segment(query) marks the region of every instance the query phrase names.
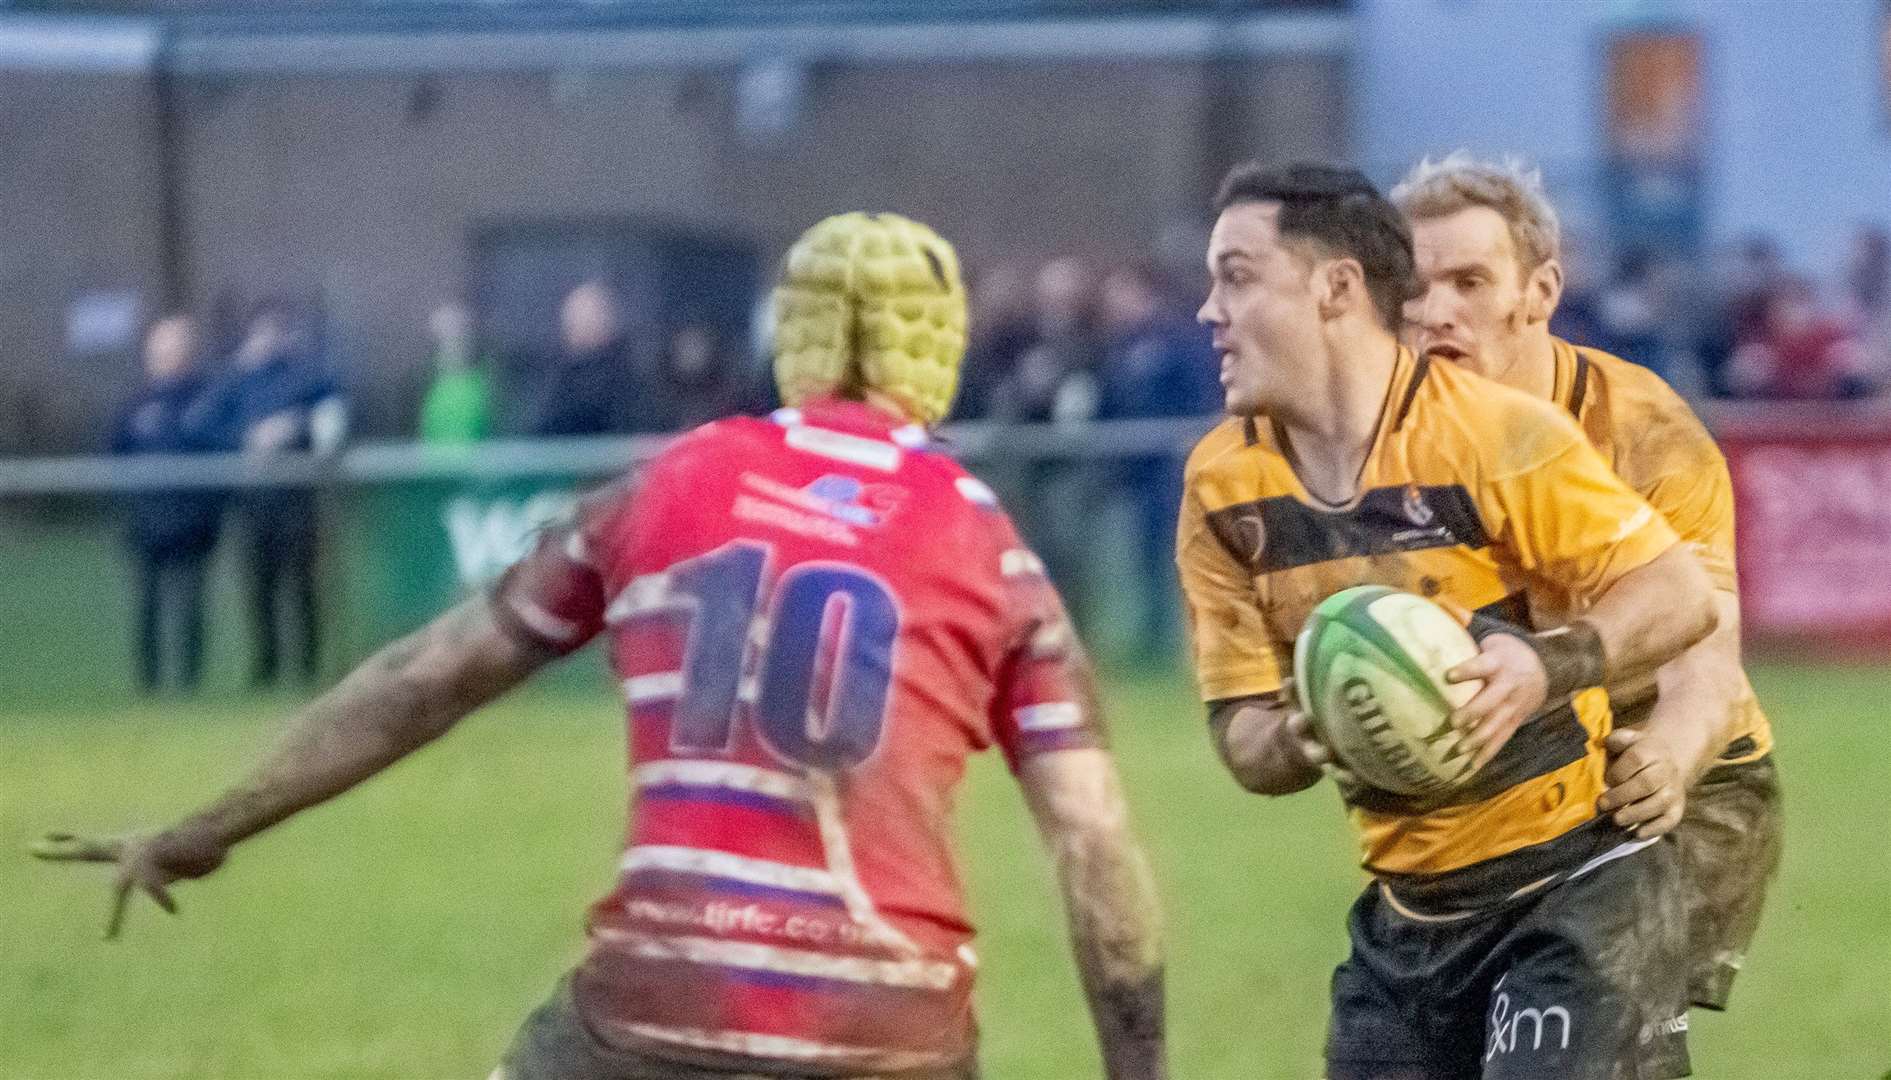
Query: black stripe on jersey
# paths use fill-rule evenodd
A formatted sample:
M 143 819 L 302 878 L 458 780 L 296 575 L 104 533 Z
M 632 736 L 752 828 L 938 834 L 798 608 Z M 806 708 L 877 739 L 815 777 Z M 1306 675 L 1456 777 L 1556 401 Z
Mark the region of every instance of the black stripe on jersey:
M 1406 486 L 1371 488 L 1350 510 L 1316 510 L 1288 495 L 1235 504 L 1209 513 L 1206 520 L 1215 536 L 1239 563 L 1254 572 L 1275 572 L 1350 557 L 1458 546 L 1481 550 L 1490 542 L 1469 492 L 1462 485 Z
M 1428 914 L 1448 914 L 1479 910 L 1505 901 L 1526 888 L 1538 887 L 1633 838 L 1607 818 L 1597 817 L 1553 839 L 1459 869 L 1429 876 L 1374 871 L 1396 894 L 1400 902 Z
M 1572 382 L 1573 384 L 1568 407 L 1573 417 L 1580 419 L 1582 407 L 1586 396 L 1587 384 L 1591 365 L 1588 357 L 1578 351 L 1576 369 Z
M 1392 424 L 1392 431 L 1399 430 L 1410 411 L 1419 388 L 1427 376 L 1431 362 L 1428 355 L 1418 357 L 1414 370 Z
M 1518 591 L 1477 609 L 1473 614 L 1501 620 L 1526 632 L 1532 628 L 1526 593 Z
M 1460 787 L 1426 796 L 1407 796 L 1372 788 L 1356 788 L 1345 793 L 1349 804 L 1369 811 L 1404 816 L 1419 816 L 1442 809 L 1482 802 L 1533 778 L 1547 774 L 1581 759 L 1587 754 L 1588 735 L 1570 703 L 1566 702 L 1548 710 L 1522 725 L 1494 758 Z

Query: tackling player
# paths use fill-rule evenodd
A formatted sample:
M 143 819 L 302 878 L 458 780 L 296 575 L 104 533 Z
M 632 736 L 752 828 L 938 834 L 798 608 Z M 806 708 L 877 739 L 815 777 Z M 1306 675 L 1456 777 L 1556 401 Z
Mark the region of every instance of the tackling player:
M 1336 590 L 1364 583 L 1388 584 L 1479 611 L 1480 654 L 1448 675 L 1484 685 L 1454 716 L 1483 766 L 1467 784 L 1436 797 L 1404 797 L 1341 780 L 1374 879 L 1350 914 L 1351 954 L 1335 973 L 1327 1059 L 1329 1080 L 1613 1080 L 1687 1075 L 1677 869 L 1671 848 L 1598 814 L 1611 721 L 1602 684 L 1655 669 L 1713 630 L 1706 575 L 1668 525 L 1608 469 L 1566 412 L 1401 347 L 1394 333 L 1415 286 L 1410 235 L 1400 214 L 1355 170 L 1240 166 L 1222 183 L 1207 259 L 1213 284 L 1199 317 L 1213 329 L 1230 417 L 1200 443 L 1189 461 L 1177 554 L 1190 609 L 1197 670 L 1216 744 L 1228 769 L 1249 791 L 1280 796 L 1314 786 L 1332 755 L 1313 738 L 1282 678 L 1307 611 Z M 1565 597 L 1581 617 L 1554 631 L 1529 632 L 1531 603 Z M 1649 778 L 1675 784 L 1693 763 L 1663 762 Z
M 1663 731 L 1710 735 L 1715 755 L 1696 755 L 1703 765 L 1684 801 L 1664 810 L 1660 823 L 1673 823 L 1687 886 L 1694 1004 L 1722 1010 L 1758 923 L 1766 885 L 1779 864 L 1782 826 L 1772 732 L 1742 667 L 1734 541 L 1734 503 L 1727 465 L 1710 435 L 1680 396 L 1649 370 L 1596 349 L 1580 348 L 1553 336 L 1548 327 L 1562 290 L 1559 222 L 1536 173 L 1513 163 L 1480 163 L 1460 154 L 1417 166 L 1390 195 L 1411 222 L 1423 293 L 1406 308 L 1410 341 L 1422 355 L 1449 361 L 1554 403 L 1574 417 L 1617 474 L 1644 496 L 1696 553 L 1711 576 L 1720 625 L 1714 634 L 1659 669 L 1655 678 L 1609 688 L 1618 725 L 1640 725 L 1654 714 L 1687 713 L 1700 717 L 1700 724 L 1652 725 Z M 1629 781 L 1607 801 L 1612 807 L 1641 795 L 1645 787 Z M 1640 745 L 1628 747 L 1617 769 L 1628 774 L 1646 756 Z M 1554 608 L 1538 614 L 1554 623 L 1570 613 Z
M 988 490 L 927 439 L 952 400 L 965 341 L 965 301 L 954 250 L 927 227 L 894 215 L 845 214 L 816 224 L 790 251 L 772 304 L 776 376 L 787 408 L 766 419 L 719 420 L 681 437 L 636 477 L 589 500 L 572 526 L 550 530 L 495 588 L 382 651 L 308 706 L 257 769 L 224 796 L 162 831 L 121 841 L 49 836 L 43 856 L 118 863 L 113 931 L 133 890 L 172 910 L 171 883 L 213 872 L 238 842 L 377 773 L 552 661 L 604 634 L 626 697 L 634 808 L 616 890 L 591 909 L 588 956 L 521 1029 L 495 1076 L 509 1080 L 686 1080 L 765 1076 L 963 1080 L 976 1076 L 971 937 L 950 845 L 953 796 L 968 754 L 997 744 L 1008 757 L 1054 859 L 1109 1078 L 1164 1076 L 1163 968 L 1152 884 L 1098 723 L 1089 669 L 1055 592 Z

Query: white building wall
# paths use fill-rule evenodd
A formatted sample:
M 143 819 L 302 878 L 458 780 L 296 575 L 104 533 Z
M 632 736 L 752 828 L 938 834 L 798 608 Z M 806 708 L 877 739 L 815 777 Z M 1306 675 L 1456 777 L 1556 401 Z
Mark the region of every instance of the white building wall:
M 1463 146 L 1480 153 L 1520 152 L 1542 163 L 1554 189 L 1579 227 L 1599 225 L 1592 181 L 1604 151 L 1602 45 L 1609 30 L 1648 21 L 1700 30 L 1707 71 L 1706 222 L 1712 240 L 1759 228 L 1778 235 L 1792 256 L 1811 269 L 1835 264 L 1850 229 L 1861 219 L 1891 220 L 1891 119 L 1883 102 L 1878 40 L 1883 0 L 1359 0 L 1353 126 L 1358 158 L 1386 181 L 1419 157 Z

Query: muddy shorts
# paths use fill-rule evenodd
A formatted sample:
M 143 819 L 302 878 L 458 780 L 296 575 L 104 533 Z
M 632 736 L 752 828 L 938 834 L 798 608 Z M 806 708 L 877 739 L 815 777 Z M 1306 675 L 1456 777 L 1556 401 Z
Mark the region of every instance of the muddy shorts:
M 1667 1080 L 1688 1075 L 1684 920 L 1676 846 L 1664 840 L 1618 847 L 1546 887 L 1483 908 L 1464 911 L 1423 911 L 1386 881 L 1375 881 L 1354 905 L 1350 918 L 1351 956 L 1334 972 L 1332 1017 L 1327 1050 L 1329 1080 Z
M 797 1072 L 785 1065 L 783 1071 L 763 1070 L 730 1071 L 668 1060 L 610 1045 L 597 1036 L 581 1018 L 568 977 L 560 981 L 550 998 L 529 1015 L 490 1080 L 839 1080 L 838 1074 Z M 975 1063 L 969 1063 L 949 1069 L 884 1076 L 845 1076 L 845 1080 L 979 1080 Z
M 1715 1010 L 1725 1009 L 1732 984 L 1757 929 L 1766 890 L 1780 863 L 1782 847 L 1781 797 L 1776 767 L 1769 756 L 1753 762 L 1718 766 L 1707 773 L 1689 793 L 1684 818 L 1671 834 L 1680 855 L 1689 930 L 1689 953 L 1692 1003 Z

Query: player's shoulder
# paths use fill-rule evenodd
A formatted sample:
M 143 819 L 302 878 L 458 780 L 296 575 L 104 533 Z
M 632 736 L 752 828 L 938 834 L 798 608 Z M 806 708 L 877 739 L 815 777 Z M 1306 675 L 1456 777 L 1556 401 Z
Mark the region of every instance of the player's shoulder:
M 996 491 L 969 471 L 960 461 L 938 448 L 920 448 L 912 453 L 912 468 L 942 489 L 950 489 L 953 504 L 980 518 L 1008 520 L 1008 516 Z
M 1185 462 L 1185 481 L 1191 485 L 1231 473 L 1250 473 L 1257 465 L 1276 460 L 1284 461 L 1274 437 L 1273 425 L 1263 417 L 1231 416 L 1223 419 L 1196 443 Z
M 1427 397 L 1446 406 L 1454 413 L 1481 420 L 1513 418 L 1533 422 L 1560 421 L 1559 427 L 1573 431 L 1573 417 L 1554 403 L 1480 374 L 1459 364 L 1448 362 L 1431 362 L 1417 396 L 1421 402 Z
M 1224 459 L 1238 452 L 1250 443 L 1255 424 L 1251 418 L 1237 417 L 1226 417 L 1200 438 L 1189 454 L 1185 466 L 1185 476 L 1192 478 L 1213 468 Z
M 774 440 L 779 438 L 782 426 L 770 417 L 738 414 L 709 421 L 677 435 L 671 444 L 671 449 L 685 450 L 706 448 L 731 443 Z
M 1414 396 L 1414 426 L 1432 451 L 1460 459 L 1465 466 L 1494 480 L 1514 475 L 1545 465 L 1585 438 L 1572 415 L 1555 404 L 1450 362 L 1433 362 Z
M 1664 479 L 1681 476 L 1710 477 L 1725 470 L 1725 459 L 1709 431 L 1685 399 L 1653 370 L 1597 349 L 1575 347 L 1588 372 L 1589 389 L 1582 410 L 1582 426 L 1597 446 L 1604 447 L 1615 471 L 1643 493 Z
M 726 420 L 719 420 L 672 436 L 658 451 L 629 472 L 623 483 L 627 493 L 648 497 L 671 491 L 687 491 L 697 477 L 713 471 L 736 455 Z
M 1616 398 L 1643 398 L 1690 412 L 1685 401 L 1659 374 L 1647 367 L 1601 349 L 1572 343 L 1571 347 L 1579 359 L 1588 366 L 1596 390 Z
M 1685 398 L 1653 370 L 1602 350 L 1583 346 L 1574 346 L 1577 356 L 1587 363 L 1597 400 L 1606 405 L 1615 428 L 1623 434 L 1632 435 L 1656 429 L 1673 429 L 1712 444 L 1704 425 Z
M 1184 484 L 1190 498 L 1206 509 L 1215 510 L 1237 503 L 1289 494 L 1295 489 L 1291 468 L 1277 440 L 1273 423 L 1266 417 L 1227 417 L 1203 437 L 1192 451 L 1185 466 Z
M 728 468 L 731 458 L 750 458 L 780 443 L 780 429 L 765 417 L 734 415 L 710 421 L 677 434 L 650 460 L 647 471 L 653 476 L 687 475 L 702 470 L 720 471 Z
M 953 533 L 976 539 L 973 546 L 1005 551 L 1023 544 L 998 492 L 971 472 L 941 444 L 930 442 L 908 448 L 899 479 L 909 484 L 931 507 L 929 530 L 938 539 Z

